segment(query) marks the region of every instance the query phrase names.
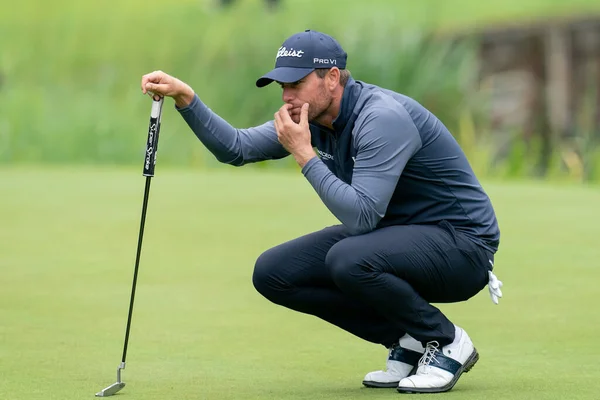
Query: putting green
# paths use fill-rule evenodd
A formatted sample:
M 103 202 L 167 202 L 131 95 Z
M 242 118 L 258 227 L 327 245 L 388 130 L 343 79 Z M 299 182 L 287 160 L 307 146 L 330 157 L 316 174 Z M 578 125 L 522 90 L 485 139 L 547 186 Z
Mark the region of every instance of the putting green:
M 402 396 L 393 390 L 369 390 L 360 385 L 365 372 L 383 367 L 386 351 L 380 346 L 366 343 L 317 319 L 273 305 L 256 293 L 250 280 L 254 261 L 265 248 L 336 222 L 299 172 L 262 172 L 224 167 L 204 172 L 164 169 L 159 166 L 152 184 L 127 363 L 123 376 L 126 385 L 118 398 L 137 399 L 384 399 Z M 123 344 L 144 185 L 141 168 L 122 169 L 3 167 L 0 171 L 0 399 L 85 399 L 114 382 Z M 486 188 L 497 209 L 503 239 L 496 260 L 498 277 L 505 282 L 503 300 L 495 307 L 485 291 L 466 303 L 440 306 L 452 320 L 467 330 L 481 354 L 480 362 L 443 398 L 478 399 L 597 399 L 600 316 L 597 300 L 600 260 L 600 192 L 597 187 L 565 186 L 531 182 L 513 183 L 486 183 Z

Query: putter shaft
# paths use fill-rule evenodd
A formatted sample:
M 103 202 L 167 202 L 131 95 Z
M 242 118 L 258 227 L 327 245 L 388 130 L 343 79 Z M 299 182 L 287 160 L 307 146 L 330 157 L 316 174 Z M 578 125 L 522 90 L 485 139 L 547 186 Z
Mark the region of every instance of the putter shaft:
M 144 163 L 143 174 L 146 178 L 140 225 L 132 287 L 125 336 L 122 358 L 121 362 L 117 369 L 117 382 L 96 393 L 96 397 L 105 397 L 113 395 L 122 389 L 126 385 L 121 379 L 121 370 L 125 369 L 128 344 L 133 310 L 140 258 L 141 254 L 144 229 L 150 188 L 151 179 L 154 175 L 154 170 L 156 161 L 156 157 L 162 110 L 164 98 L 162 97 L 158 100 L 154 100 L 152 105 Z

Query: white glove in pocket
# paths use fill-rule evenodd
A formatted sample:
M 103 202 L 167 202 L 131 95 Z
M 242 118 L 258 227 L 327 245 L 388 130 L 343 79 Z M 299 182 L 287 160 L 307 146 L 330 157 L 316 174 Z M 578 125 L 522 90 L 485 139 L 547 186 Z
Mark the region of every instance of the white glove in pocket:
M 494 275 L 492 271 L 488 271 L 489 280 L 488 284 L 488 288 L 490 296 L 496 306 L 499 302 L 499 298 L 503 297 L 501 289 L 503 285 L 502 281 L 498 280 L 498 278 Z

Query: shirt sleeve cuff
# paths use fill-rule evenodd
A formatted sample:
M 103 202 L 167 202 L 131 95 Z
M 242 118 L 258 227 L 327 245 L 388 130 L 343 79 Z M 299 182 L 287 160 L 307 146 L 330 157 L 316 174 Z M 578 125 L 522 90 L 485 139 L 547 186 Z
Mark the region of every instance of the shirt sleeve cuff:
M 307 162 L 301 170 L 304 176 L 308 176 L 307 175 L 312 168 L 316 164 L 321 162 L 319 158 L 320 157 L 313 157 Z

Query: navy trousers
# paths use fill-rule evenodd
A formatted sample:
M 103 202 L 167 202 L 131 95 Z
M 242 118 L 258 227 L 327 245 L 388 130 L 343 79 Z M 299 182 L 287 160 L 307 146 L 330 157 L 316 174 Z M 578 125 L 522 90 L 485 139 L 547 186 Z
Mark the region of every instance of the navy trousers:
M 326 228 L 279 245 L 266 251 L 257 259 L 253 275 L 253 283 L 258 292 L 272 302 L 296 311 L 316 316 L 362 339 L 389 347 L 406 333 L 425 344 L 430 341 L 438 341 L 442 347 L 454 340 L 455 327 L 442 312 L 430 303 L 445 303 L 465 301 L 478 293 L 487 284 L 493 253 L 476 244 L 443 220 L 439 225 L 410 225 L 385 227 L 362 235 L 353 236 L 341 225 Z

